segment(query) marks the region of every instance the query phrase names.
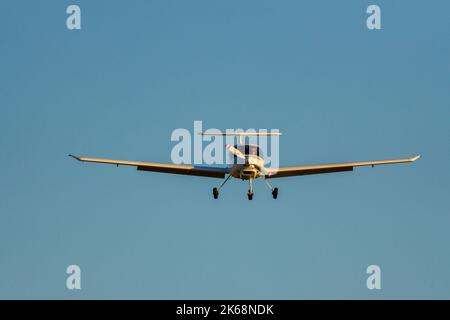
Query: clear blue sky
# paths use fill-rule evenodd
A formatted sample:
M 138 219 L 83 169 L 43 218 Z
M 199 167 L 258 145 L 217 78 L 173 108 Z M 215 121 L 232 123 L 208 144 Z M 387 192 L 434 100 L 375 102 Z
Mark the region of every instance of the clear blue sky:
M 450 298 L 450 169 L 449 128 L 450 110 L 450 2 L 445 0 L 421 1 L 100 1 L 3 1 L 0 5 L 0 298 L 178 298 L 185 299 L 244 298 L 267 299 L 344 298 Z M 218 201 L 212 198 L 211 191 L 221 180 L 139 172 L 133 169 L 80 163 L 68 158 L 68 154 L 170 163 L 172 129 L 193 127 L 193 120 L 202 120 L 206 128 L 279 128 L 284 134 L 281 139 L 281 165 L 294 165 L 406 157 L 420 153 L 424 157 L 415 164 L 357 169 L 353 172 L 282 179 L 273 182 L 280 188 L 279 200 L 274 201 L 265 185 L 257 180 L 254 201 L 246 200 L 246 184 L 236 180 L 225 186 Z M 82 11 L 82 31 L 67 31 L 65 9 L 70 4 L 79 4 Z M 374 2 L 382 9 L 382 31 L 369 31 L 366 27 L 366 7 Z M 82 291 L 68 291 L 65 286 L 67 265 L 78 264 L 82 271 Z M 377 263 L 382 269 L 382 291 L 366 289 L 366 266 Z

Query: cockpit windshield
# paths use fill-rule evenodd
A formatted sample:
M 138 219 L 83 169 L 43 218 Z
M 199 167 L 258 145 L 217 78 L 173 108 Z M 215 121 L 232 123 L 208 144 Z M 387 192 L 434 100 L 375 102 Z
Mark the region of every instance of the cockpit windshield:
M 259 146 L 246 144 L 247 145 L 236 145 L 235 148 L 236 148 L 241 152 L 246 155 L 253 155 L 261 157 L 263 157 L 263 155 L 261 149 L 258 147 Z

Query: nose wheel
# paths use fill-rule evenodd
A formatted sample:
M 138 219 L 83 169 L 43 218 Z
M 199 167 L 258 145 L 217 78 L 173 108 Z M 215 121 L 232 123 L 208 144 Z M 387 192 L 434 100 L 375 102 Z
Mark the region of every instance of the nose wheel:
M 248 198 L 248 200 L 252 200 L 253 198 L 254 193 L 253 192 L 253 180 L 251 177 L 249 180 L 249 189 L 247 194 Z

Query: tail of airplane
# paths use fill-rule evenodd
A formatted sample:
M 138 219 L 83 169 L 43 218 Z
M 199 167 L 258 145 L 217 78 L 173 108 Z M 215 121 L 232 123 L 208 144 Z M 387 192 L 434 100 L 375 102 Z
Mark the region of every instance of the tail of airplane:
M 200 132 L 197 134 L 204 136 L 253 136 L 279 136 L 283 134 L 279 132 L 222 132 L 218 131 L 220 132 Z
M 200 132 L 197 134 L 204 136 L 230 136 L 239 137 L 239 143 L 242 144 L 243 142 L 243 137 L 249 136 L 280 136 L 283 134 L 280 132 L 247 132 L 243 131 L 243 132 L 236 131 L 230 132 L 225 132 L 220 131 L 216 132 Z

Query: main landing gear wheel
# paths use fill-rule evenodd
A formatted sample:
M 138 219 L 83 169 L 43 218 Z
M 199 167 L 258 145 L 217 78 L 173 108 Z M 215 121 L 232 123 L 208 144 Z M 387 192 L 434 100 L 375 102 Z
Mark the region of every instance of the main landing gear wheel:
M 214 199 L 218 199 L 219 193 L 218 189 L 217 188 L 213 188 L 213 195 Z
M 273 198 L 273 199 L 277 199 L 278 193 L 278 188 L 274 188 L 272 192 Z
M 252 200 L 253 198 L 253 196 L 254 194 L 250 192 L 247 193 L 248 197 L 248 200 Z

